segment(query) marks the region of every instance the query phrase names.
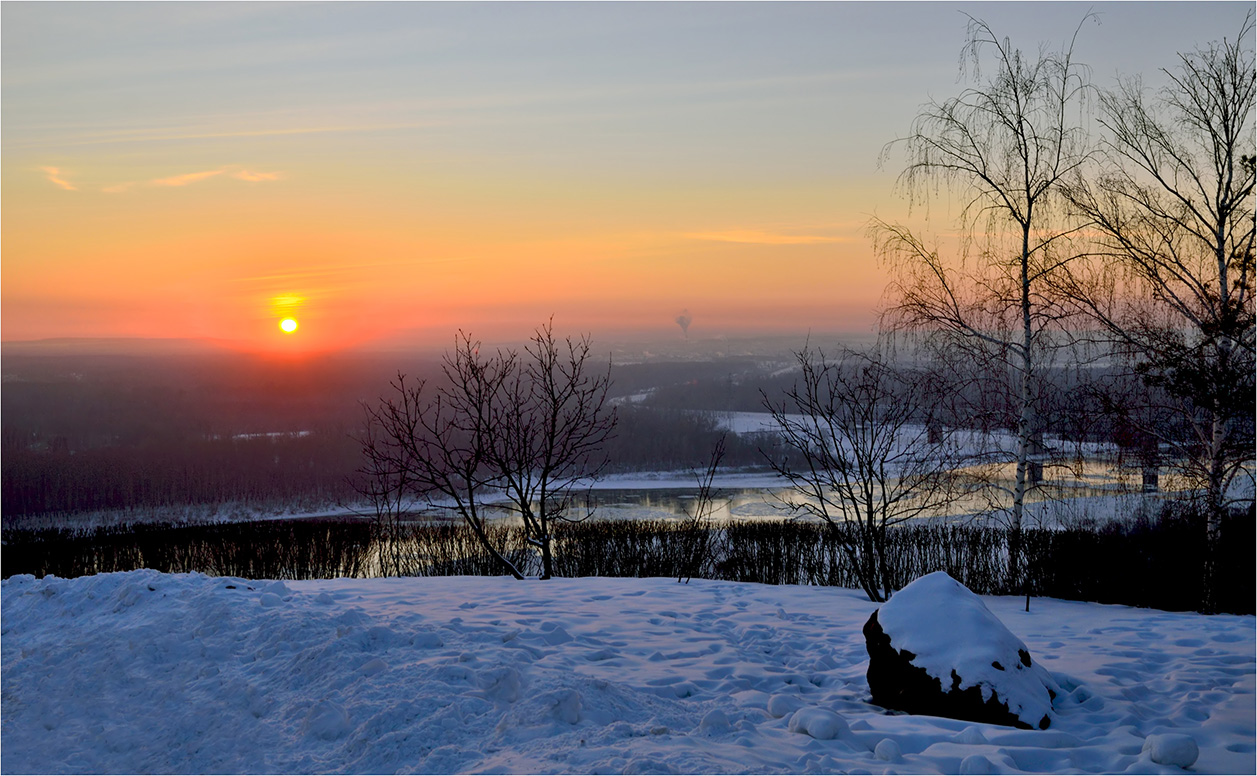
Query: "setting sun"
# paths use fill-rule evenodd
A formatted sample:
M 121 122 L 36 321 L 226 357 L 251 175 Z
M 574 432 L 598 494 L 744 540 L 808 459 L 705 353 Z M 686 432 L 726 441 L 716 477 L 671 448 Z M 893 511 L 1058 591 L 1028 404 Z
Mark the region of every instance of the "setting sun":
M 280 329 L 286 333 L 292 333 L 296 331 L 298 327 L 298 324 L 296 320 L 291 318 L 284 318 L 279 324 Z

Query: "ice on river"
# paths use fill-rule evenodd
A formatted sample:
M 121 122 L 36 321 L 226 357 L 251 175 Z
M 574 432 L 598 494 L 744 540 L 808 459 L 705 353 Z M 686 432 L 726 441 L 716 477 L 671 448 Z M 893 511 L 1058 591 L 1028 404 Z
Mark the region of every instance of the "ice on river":
M 1028 731 L 952 720 L 891 714 L 869 704 L 862 625 L 875 605 L 849 590 L 656 579 L 584 579 L 434 578 L 269 582 L 140 571 L 67 580 L 14 577 L 2 583 L 3 772 L 342 772 L 815 773 L 1101 772 L 1182 773 L 1175 761 L 1198 749 L 1192 772 L 1254 773 L 1254 618 L 1186 614 L 1040 599 L 1025 614 L 1022 599 L 984 597 L 985 602 L 1064 688 L 1048 731 Z

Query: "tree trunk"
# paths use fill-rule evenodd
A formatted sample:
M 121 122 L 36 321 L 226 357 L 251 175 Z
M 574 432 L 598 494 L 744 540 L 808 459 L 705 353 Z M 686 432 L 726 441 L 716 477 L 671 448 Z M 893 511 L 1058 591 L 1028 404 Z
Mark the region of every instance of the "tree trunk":
M 1033 334 L 1031 313 L 1029 228 L 1028 221 L 1023 227 L 1023 242 L 1020 272 L 1021 290 L 1020 304 L 1022 323 L 1022 340 L 1019 348 L 1021 359 L 1020 409 L 1018 424 L 1016 466 L 1012 511 L 1009 530 L 1008 586 L 1010 591 L 1018 591 L 1021 572 L 1020 551 L 1027 473 L 1031 444 L 1032 400 L 1032 352 Z
M 548 531 L 540 538 L 542 562 L 542 574 L 540 579 L 545 580 L 552 578 L 552 564 L 551 537 Z
M 504 556 L 495 548 L 489 540 L 483 526 L 474 514 L 473 514 L 467 517 L 466 522 L 470 525 L 481 544 L 501 566 L 517 580 L 525 580 L 524 575 Z M 473 506 L 471 512 L 475 511 Z
M 1219 554 L 1221 546 L 1221 524 L 1225 513 L 1224 472 L 1225 462 L 1223 452 L 1225 437 L 1225 419 L 1216 413 L 1212 416 L 1210 463 L 1208 474 L 1205 553 L 1202 583 L 1202 611 L 1207 614 L 1216 613 L 1218 609 L 1217 571 Z

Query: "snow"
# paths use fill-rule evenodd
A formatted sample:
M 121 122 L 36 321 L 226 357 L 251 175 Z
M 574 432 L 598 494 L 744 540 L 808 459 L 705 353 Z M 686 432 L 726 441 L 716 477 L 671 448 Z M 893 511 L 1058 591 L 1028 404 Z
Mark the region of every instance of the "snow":
M 1160 734 L 1150 736 L 1145 740 L 1143 751 L 1148 752 L 1152 761 L 1159 764 L 1172 765 L 1182 768 L 1189 768 L 1195 762 L 1199 755 L 1199 749 L 1194 739 L 1190 736 L 1178 734 Z
M 1020 654 L 1030 651 L 986 606 L 980 598 L 944 572 L 940 571 L 920 577 L 893 595 L 878 611 L 878 622 L 896 650 L 907 650 L 915 654 L 911 662 L 939 680 L 943 688 L 951 687 L 953 671 L 961 677 L 960 689 L 978 686 L 985 701 L 994 693 L 1007 704 L 1010 712 L 1032 727 L 1037 727 L 1044 717 L 1053 717 L 1049 688 L 1059 696 L 1061 689 L 1047 671 L 1032 660 L 1030 666 L 1022 665 Z
M 850 590 L 695 581 L 590 578 L 541 581 L 462 577 L 274 582 L 138 571 L 72 579 L 12 577 L 0 585 L 3 710 L 0 737 L 5 772 L 579 772 L 759 772 L 970 773 L 990 772 L 1177 773 L 1195 745 L 1194 773 L 1255 772 L 1254 617 L 1183 614 L 1037 598 L 1027 614 L 1021 598 L 983 597 L 982 603 L 1011 630 L 1062 688 L 1050 730 L 1030 731 L 930 717 L 889 714 L 869 704 L 862 625 L 876 606 Z

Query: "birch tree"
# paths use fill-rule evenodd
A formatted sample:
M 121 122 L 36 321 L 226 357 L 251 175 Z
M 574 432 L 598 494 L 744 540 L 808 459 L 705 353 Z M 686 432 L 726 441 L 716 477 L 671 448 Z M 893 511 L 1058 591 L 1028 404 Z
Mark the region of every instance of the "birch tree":
M 926 103 L 907 136 L 889 144 L 882 158 L 901 148 L 908 160 L 898 183 L 920 205 L 944 189 L 962 201 L 957 224 L 960 237 L 954 253 L 943 253 L 922 234 L 900 224 L 874 219 L 870 229 L 880 255 L 898 269 L 885 319 L 894 328 L 916 330 L 936 340 L 942 349 L 1008 376 L 1008 404 L 1014 408 L 1013 444 L 991 452 L 1016 467 L 1006 503 L 1010 533 L 1009 584 L 1016 588 L 1020 575 L 1020 536 L 1038 425 L 1036 405 L 1047 359 L 1059 340 L 1051 335 L 1062 328 L 1061 311 L 1046 295 L 1048 278 L 1071 258 L 1070 239 L 1080 227 L 1064 218 L 1061 187 L 1089 159 L 1088 139 L 1081 123 L 1090 90 L 1088 70 L 1074 60 L 1073 49 L 1081 25 L 1065 48 L 1028 56 L 980 20 L 970 18 L 961 62 L 972 69 L 972 85 L 951 99 Z
M 1205 495 L 1207 545 L 1202 604 L 1207 611 L 1216 608 L 1215 567 L 1230 483 L 1253 458 L 1254 327 L 1254 101 L 1257 90 L 1253 46 L 1254 20 L 1250 9 L 1236 37 L 1179 56 L 1177 68 L 1163 71 L 1169 83 L 1151 94 L 1138 78 L 1128 78 L 1101 95 L 1102 157 L 1070 186 L 1070 198 L 1081 217 L 1095 224 L 1090 257 L 1057 278 L 1062 295 L 1099 326 L 1119 360 L 1133 367 L 1147 384 L 1155 415 L 1174 419 L 1144 429 L 1170 450 L 1172 463 Z

